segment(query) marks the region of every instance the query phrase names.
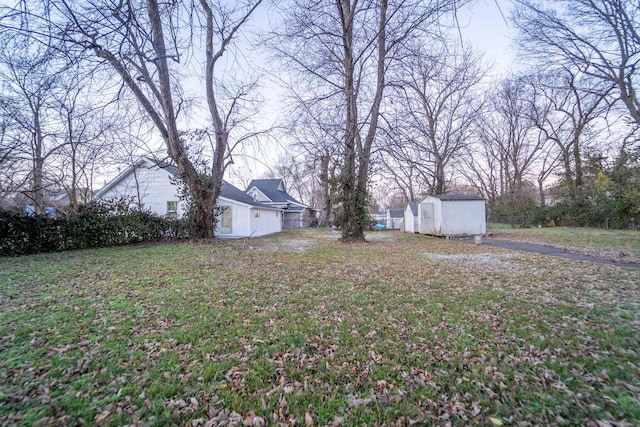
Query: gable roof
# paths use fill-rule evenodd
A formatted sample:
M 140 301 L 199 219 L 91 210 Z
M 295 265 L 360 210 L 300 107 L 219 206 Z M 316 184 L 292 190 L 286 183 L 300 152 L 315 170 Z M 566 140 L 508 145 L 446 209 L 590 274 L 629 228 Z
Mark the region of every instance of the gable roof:
M 416 216 L 418 215 L 418 203 L 416 202 L 409 202 L 408 205 L 409 209 L 410 208 L 413 215 Z
M 247 191 L 254 187 L 255 187 L 274 203 L 294 203 L 303 206 L 307 206 L 298 201 L 286 192 L 284 190 L 283 180 L 279 178 L 277 179 L 253 179 L 247 187 Z
M 146 163 L 150 168 L 155 167 L 166 170 L 166 172 L 175 177 L 177 172 L 177 166 L 167 163 L 158 161 L 149 157 L 143 156 L 130 165 L 113 179 L 106 184 L 103 188 L 96 192 L 96 197 L 100 197 L 105 192 L 114 187 L 133 172 L 133 168 L 142 166 Z M 241 190 L 229 183 L 223 180 L 220 192 L 221 197 L 251 206 L 267 209 L 274 209 L 281 210 L 271 206 L 258 202 Z
M 95 192 L 95 196 L 99 198 L 106 192 L 117 185 L 128 176 L 133 172 L 134 167 L 139 167 L 147 163 L 152 167 L 156 166 L 162 168 L 168 167 L 168 165 L 163 167 L 161 162 L 156 161 L 156 160 L 146 156 L 142 156 L 122 171 L 114 178 L 110 181 L 106 183 L 104 187 L 99 190 Z M 174 169 L 172 172 L 168 170 L 168 172 L 175 176 L 176 169 L 174 165 Z
M 255 201 L 254 199 L 243 191 L 229 183 L 223 180 L 220 193 L 220 197 L 235 201 L 256 207 L 267 209 L 279 209 L 260 202 Z

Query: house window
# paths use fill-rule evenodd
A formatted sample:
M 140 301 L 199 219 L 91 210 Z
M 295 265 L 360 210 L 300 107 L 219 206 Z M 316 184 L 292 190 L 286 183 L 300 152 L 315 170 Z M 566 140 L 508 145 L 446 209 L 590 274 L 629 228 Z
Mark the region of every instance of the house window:
M 231 213 L 231 206 L 222 206 L 222 217 L 220 223 L 220 232 L 223 234 L 231 234 L 233 230 L 232 224 L 232 220 L 233 216 Z
M 222 226 L 225 227 L 231 227 L 231 206 L 226 206 L 222 208 Z
M 176 201 L 167 201 L 167 216 L 169 217 L 176 218 L 177 216 L 177 212 L 178 202 Z
M 256 218 L 260 216 L 260 211 L 261 210 L 257 209 L 255 211 L 255 216 Z

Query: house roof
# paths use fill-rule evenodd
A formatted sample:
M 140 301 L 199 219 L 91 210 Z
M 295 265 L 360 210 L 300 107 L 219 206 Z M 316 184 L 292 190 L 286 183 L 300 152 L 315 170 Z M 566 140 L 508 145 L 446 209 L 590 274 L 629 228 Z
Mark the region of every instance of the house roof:
M 125 178 L 132 173 L 134 166 L 139 166 L 145 163 L 149 164 L 153 167 L 157 167 L 163 169 L 173 176 L 175 176 L 177 172 L 177 166 L 163 162 L 161 162 L 149 157 L 142 157 L 128 167 L 96 193 L 99 198 L 101 194 L 112 188 Z M 229 183 L 223 180 L 220 193 L 220 197 L 224 198 L 256 207 L 267 209 L 278 209 L 263 203 L 258 202 L 241 190 Z
M 431 195 L 427 197 L 432 197 L 437 198 L 444 201 L 456 201 L 475 200 L 480 201 L 485 199 L 483 198 L 475 195 L 459 194 L 442 194 L 438 195 Z
M 408 205 L 409 209 L 410 208 L 413 215 L 416 216 L 418 215 L 418 203 L 416 202 L 409 202 Z
M 254 199 L 243 191 L 229 183 L 223 180 L 221 188 L 220 197 L 222 197 L 249 205 L 266 209 L 274 209 L 281 210 L 265 204 L 255 201 Z
M 404 217 L 404 209 L 400 208 L 394 208 L 389 210 L 389 216 L 392 218 L 400 218 Z
M 248 184 L 247 191 L 254 187 L 261 191 L 265 196 L 275 203 L 279 202 L 294 203 L 305 207 L 307 206 L 298 201 L 282 189 L 284 188 L 282 179 L 254 179 Z

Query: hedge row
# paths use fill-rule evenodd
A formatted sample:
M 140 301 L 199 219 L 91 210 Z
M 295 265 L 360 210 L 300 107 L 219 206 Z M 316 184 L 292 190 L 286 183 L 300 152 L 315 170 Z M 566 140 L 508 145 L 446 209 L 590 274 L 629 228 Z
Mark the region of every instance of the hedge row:
M 185 233 L 184 225 L 178 220 L 162 217 L 146 212 L 132 211 L 112 203 L 92 203 L 81 207 L 76 213 L 53 218 L 43 215 L 26 215 L 9 211 L 0 210 L 0 256 L 14 256 L 46 252 L 53 252 L 80 249 L 112 246 L 140 242 L 154 241 L 166 238 L 184 237 Z

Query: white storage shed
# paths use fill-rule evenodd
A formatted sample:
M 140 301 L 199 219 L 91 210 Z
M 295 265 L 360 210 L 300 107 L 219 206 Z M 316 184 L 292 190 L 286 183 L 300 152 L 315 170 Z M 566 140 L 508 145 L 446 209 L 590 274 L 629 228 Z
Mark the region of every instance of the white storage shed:
M 418 204 L 418 217 L 419 233 L 444 237 L 471 236 L 483 236 L 486 232 L 485 200 L 481 197 L 470 195 L 450 195 L 429 195 Z
M 410 233 L 419 233 L 418 220 L 418 202 L 409 202 L 406 207 L 404 213 L 404 231 Z
M 388 230 L 401 230 L 401 223 L 403 219 L 404 215 L 404 210 L 401 208 L 393 208 L 388 210 L 386 214 L 386 226 Z

